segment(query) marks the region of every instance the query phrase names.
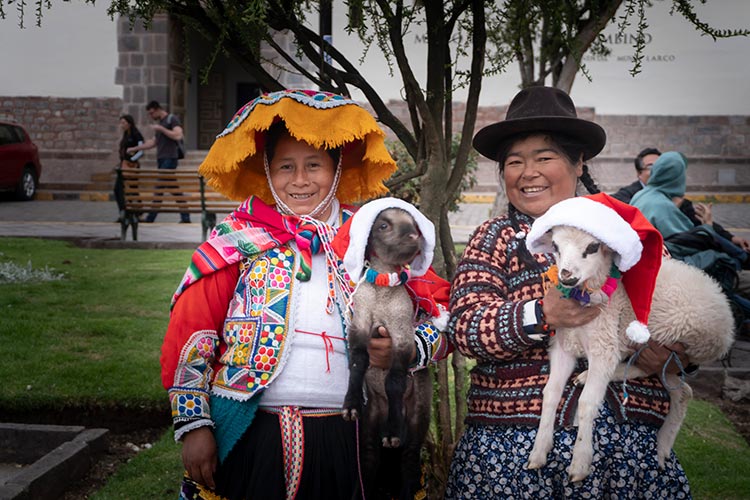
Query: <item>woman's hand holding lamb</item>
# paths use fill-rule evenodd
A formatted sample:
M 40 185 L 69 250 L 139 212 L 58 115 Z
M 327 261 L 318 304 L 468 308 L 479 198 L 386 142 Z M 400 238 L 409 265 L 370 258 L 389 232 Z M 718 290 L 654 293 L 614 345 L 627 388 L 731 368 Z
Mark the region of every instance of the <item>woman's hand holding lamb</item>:
M 389 333 L 385 327 L 381 326 L 378 329 L 379 338 L 371 338 L 368 347 L 368 353 L 371 366 L 384 369 L 388 369 L 391 365 L 392 347 L 392 341 Z M 410 358 L 412 362 L 416 359 L 416 345 L 413 345 L 412 350 L 412 354 Z
M 553 287 L 550 287 L 543 300 L 543 311 L 546 322 L 554 329 L 562 327 L 577 327 L 588 323 L 600 314 L 601 309 L 597 307 L 588 307 L 573 299 L 565 298 L 560 291 Z
M 689 358 L 685 352 L 685 346 L 681 343 L 677 343 L 666 345 L 662 345 L 650 339 L 644 348 L 639 354 L 634 363 L 647 374 L 661 374 L 665 363 L 668 363 L 666 367 L 666 373 L 671 374 L 680 374 L 680 366 L 684 369 L 688 366 L 690 362 Z M 671 358 L 672 354 L 676 355 L 680 362 L 680 365 Z

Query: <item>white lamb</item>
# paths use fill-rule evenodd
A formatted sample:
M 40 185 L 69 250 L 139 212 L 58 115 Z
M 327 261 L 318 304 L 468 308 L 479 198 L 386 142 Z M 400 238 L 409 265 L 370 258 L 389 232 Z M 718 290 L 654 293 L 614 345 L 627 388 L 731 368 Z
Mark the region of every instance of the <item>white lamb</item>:
M 555 254 L 559 283 L 564 287 L 590 290 L 591 304 L 602 308 L 602 313 L 589 324 L 576 328 L 559 328 L 549 344 L 550 374 L 543 392 L 542 414 L 536 439 L 527 466 L 532 470 L 546 465 L 548 453 L 553 445 L 554 417 L 565 385 L 573 371 L 578 357 L 586 356 L 589 369 L 577 378 L 576 383 L 585 383 L 577 408 L 578 434 L 568 472 L 572 481 L 581 481 L 589 475 L 593 453 L 593 423 L 610 381 L 646 376 L 635 364 L 626 365 L 623 360 L 634 353 L 650 337 L 660 344 L 683 343 L 692 364 L 703 364 L 720 358 L 730 349 L 734 336 L 732 315 L 728 301 L 718 284 L 700 270 L 673 259 L 664 259 L 659 270 L 651 302 L 647 328 L 639 321 L 630 300 L 639 305 L 644 302 L 638 292 L 649 293 L 650 284 L 629 281 L 630 288 L 618 285 L 609 299 L 601 289 L 607 281 L 614 263 L 624 273 L 640 260 L 643 249 L 639 235 L 618 213 L 623 213 L 621 205 L 634 209 L 605 195 L 565 200 L 550 208 L 546 214 L 536 220 L 527 238 L 527 246 L 533 252 L 550 252 Z M 664 382 L 670 396 L 670 411 L 658 434 L 657 452 L 659 465 L 663 468 L 685 416 L 692 389 L 677 375 L 666 374 Z M 661 237 L 655 239 L 661 247 Z M 642 217 L 639 211 L 634 217 Z

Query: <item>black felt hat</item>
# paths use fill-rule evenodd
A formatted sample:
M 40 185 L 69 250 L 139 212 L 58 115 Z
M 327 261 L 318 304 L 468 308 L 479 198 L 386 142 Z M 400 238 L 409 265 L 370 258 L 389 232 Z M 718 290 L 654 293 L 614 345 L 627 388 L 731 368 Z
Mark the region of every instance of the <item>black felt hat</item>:
M 530 132 L 558 132 L 575 139 L 583 145 L 584 161 L 592 158 L 602 150 L 606 142 L 606 134 L 602 127 L 595 123 L 577 117 L 575 106 L 568 94 L 558 88 L 537 86 L 523 89 L 513 99 L 508 108 L 505 120 L 484 127 L 473 137 L 473 146 L 483 156 L 496 161 L 499 148 L 508 139 L 515 135 Z

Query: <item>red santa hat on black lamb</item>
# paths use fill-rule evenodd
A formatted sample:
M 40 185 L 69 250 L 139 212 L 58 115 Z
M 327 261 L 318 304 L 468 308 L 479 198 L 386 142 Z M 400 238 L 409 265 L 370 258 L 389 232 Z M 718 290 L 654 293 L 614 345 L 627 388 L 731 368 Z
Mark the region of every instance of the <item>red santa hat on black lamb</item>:
M 433 259 L 435 243 L 435 231 L 433 223 L 413 205 L 398 198 L 388 197 L 374 200 L 363 205 L 339 230 L 333 242 L 333 249 L 342 259 L 351 280 L 357 282 L 362 279 L 365 268 L 366 251 L 369 235 L 374 222 L 380 212 L 389 208 L 398 208 L 407 212 L 414 218 L 422 238 L 422 246 L 419 253 L 410 264 L 410 278 L 406 286 L 414 302 L 432 317 L 433 324 L 440 330 L 444 330 L 447 324 L 448 314 L 446 308 L 441 302 L 447 303 L 447 286 L 438 286 L 448 283 L 435 274 L 430 267 Z

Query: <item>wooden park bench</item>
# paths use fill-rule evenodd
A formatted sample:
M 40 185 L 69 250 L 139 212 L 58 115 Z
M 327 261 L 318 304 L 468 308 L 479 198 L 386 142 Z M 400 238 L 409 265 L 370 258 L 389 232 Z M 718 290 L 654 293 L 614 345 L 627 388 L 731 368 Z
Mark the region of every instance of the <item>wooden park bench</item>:
M 213 190 L 195 170 L 143 169 L 117 169 L 117 182 L 123 186 L 124 198 L 124 212 L 121 216 L 121 239 L 125 240 L 130 226 L 133 240 L 137 242 L 139 218 L 149 212 L 164 213 L 180 213 L 201 214 L 202 240 L 205 241 L 209 233 L 216 224 L 216 214 L 226 214 L 235 209 L 239 203 L 228 199 L 221 194 Z

